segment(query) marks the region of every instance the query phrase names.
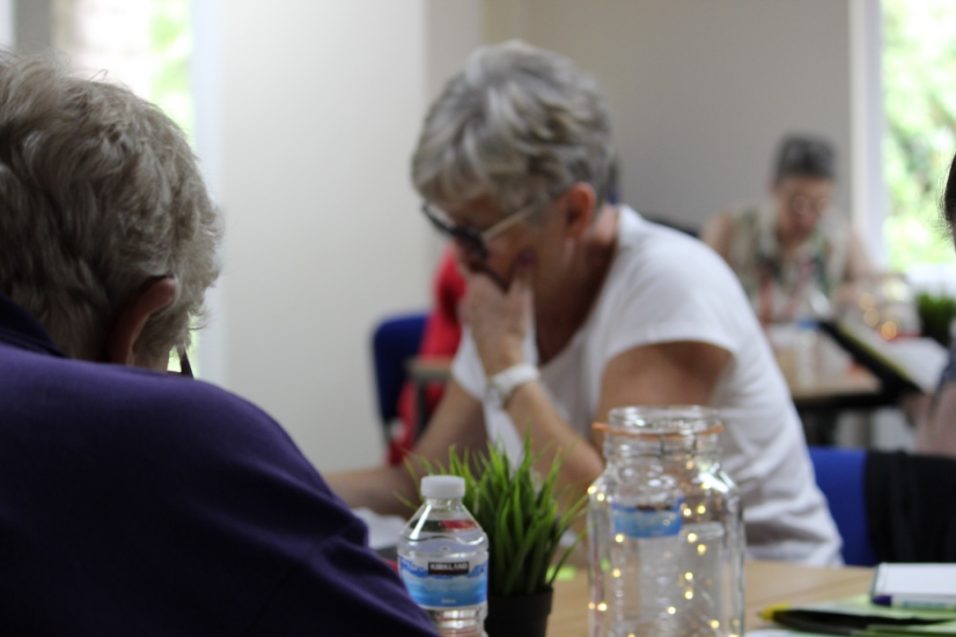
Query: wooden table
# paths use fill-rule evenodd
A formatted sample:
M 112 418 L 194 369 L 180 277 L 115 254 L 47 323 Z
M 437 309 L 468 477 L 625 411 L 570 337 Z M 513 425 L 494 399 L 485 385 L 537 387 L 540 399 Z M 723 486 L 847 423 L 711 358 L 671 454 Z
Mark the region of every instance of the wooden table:
M 834 413 L 845 410 L 870 410 L 896 404 L 897 394 L 885 388 L 879 378 L 862 366 L 854 364 L 852 357 L 830 336 L 821 330 L 801 330 L 788 326 L 778 326 L 768 333 L 776 361 L 786 381 L 795 405 L 801 414 L 816 413 Z
M 851 402 L 858 399 L 879 397 L 881 390 L 881 385 L 879 380 L 871 373 L 862 367 L 852 366 L 838 374 L 820 375 L 804 380 L 795 380 L 786 378 L 794 402 L 798 409 L 809 409 L 826 402 Z
M 771 605 L 781 603 L 808 603 L 862 594 L 868 590 L 872 574 L 871 569 L 849 567 L 837 568 L 823 568 L 803 566 L 780 562 L 747 562 L 745 569 L 745 621 L 747 631 L 767 626 L 766 622 L 759 617 L 758 612 Z M 553 609 L 549 621 L 548 637 L 586 637 L 588 629 L 588 596 L 586 571 L 580 569 L 573 580 L 556 583 Z

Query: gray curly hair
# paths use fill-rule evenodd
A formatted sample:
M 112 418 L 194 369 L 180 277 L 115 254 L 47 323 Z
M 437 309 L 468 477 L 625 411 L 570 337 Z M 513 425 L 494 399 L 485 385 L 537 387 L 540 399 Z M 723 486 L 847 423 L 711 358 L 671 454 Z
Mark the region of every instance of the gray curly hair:
M 488 197 L 502 210 L 508 212 L 529 204 L 544 203 L 575 182 L 588 182 L 597 193 L 599 206 L 606 197 L 613 152 L 609 111 L 595 80 L 575 67 L 568 58 L 517 41 L 481 47 L 471 55 L 464 70 L 450 80 L 428 113 L 412 161 L 412 179 L 419 193 L 428 200 L 446 206 L 459 205 L 481 197 Z
M 219 275 L 216 251 L 221 232 L 219 215 L 209 199 L 190 147 L 175 124 L 155 107 L 121 86 L 72 77 L 55 60 L 2 53 L 0 57 L 0 289 L 39 319 L 62 350 L 75 358 L 100 359 L 105 339 L 118 310 L 152 278 L 173 275 L 180 286 L 175 301 L 149 320 L 138 340 L 135 354 L 145 360 L 164 360 L 172 348 L 189 344 L 191 322 L 202 315 L 204 293 Z

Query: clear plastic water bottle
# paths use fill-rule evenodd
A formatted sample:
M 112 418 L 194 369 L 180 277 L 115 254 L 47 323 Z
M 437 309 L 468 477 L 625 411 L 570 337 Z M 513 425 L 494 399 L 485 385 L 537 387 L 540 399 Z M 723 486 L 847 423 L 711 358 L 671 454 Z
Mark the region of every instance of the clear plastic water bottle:
M 628 407 L 611 410 L 608 425 L 595 425 L 605 433 L 606 470 L 589 489 L 589 529 L 590 637 L 738 637 L 743 634 L 743 533 L 741 503 L 737 488 L 721 469 L 717 437 L 722 427 L 717 411 L 692 406 L 665 408 Z
M 461 501 L 466 491 L 464 479 L 454 476 L 427 476 L 421 480 L 421 493 L 425 501 L 403 530 L 398 544 L 399 572 L 411 596 L 432 618 L 440 634 L 446 637 L 481 637 L 485 634 L 483 626 L 487 611 L 488 566 L 488 538 Z

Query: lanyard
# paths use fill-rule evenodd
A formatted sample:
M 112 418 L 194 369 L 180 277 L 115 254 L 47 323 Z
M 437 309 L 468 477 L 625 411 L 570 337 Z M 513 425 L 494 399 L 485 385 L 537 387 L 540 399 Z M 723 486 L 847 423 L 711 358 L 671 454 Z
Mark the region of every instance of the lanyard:
M 769 264 L 765 263 L 760 266 L 759 281 L 758 317 L 763 325 L 767 325 L 774 322 L 774 279 L 772 269 Z M 784 321 L 794 321 L 797 310 L 803 298 L 804 293 L 813 273 L 813 259 L 806 259 L 801 262 L 799 276 L 796 284 L 792 289 L 787 299 L 783 310 L 779 317 Z

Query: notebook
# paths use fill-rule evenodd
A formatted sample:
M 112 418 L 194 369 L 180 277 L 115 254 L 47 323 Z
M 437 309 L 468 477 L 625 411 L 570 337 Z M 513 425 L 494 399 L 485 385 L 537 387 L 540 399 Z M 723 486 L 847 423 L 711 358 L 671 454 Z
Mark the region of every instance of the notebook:
M 892 341 L 885 341 L 875 332 L 861 323 L 848 320 L 821 322 L 821 328 L 830 335 L 860 363 L 889 386 L 921 391 L 925 393 L 933 393 L 939 381 L 940 375 L 947 362 L 948 354 L 945 348 L 929 338 L 902 338 Z
M 879 565 L 874 575 L 871 590 L 871 598 L 873 603 L 900 608 L 918 608 L 956 610 L 956 564 L 936 564 L 887 563 Z

